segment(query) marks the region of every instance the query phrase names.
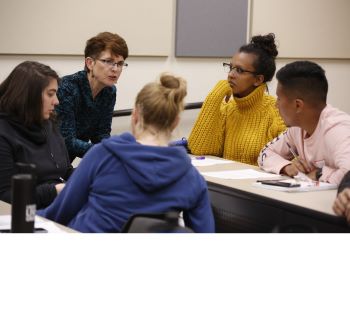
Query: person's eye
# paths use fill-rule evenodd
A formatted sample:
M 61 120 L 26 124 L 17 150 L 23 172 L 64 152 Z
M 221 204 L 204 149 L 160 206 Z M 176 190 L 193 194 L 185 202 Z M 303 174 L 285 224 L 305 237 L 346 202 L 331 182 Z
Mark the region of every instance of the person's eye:
M 245 71 L 244 70 L 238 67 L 236 69 L 237 73 L 241 74 Z

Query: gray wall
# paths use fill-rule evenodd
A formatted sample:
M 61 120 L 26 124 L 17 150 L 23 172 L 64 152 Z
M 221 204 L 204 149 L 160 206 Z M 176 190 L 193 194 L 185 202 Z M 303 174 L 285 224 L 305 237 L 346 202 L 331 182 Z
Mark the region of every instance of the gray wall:
M 231 57 L 234 53 L 242 44 L 246 43 L 247 37 L 248 11 L 248 0 L 177 0 L 176 17 L 176 56 L 193 57 Z

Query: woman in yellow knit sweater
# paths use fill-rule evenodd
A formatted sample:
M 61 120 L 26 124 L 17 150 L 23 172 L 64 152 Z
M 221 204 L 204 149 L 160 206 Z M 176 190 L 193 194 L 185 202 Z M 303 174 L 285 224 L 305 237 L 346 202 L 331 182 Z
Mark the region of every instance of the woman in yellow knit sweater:
M 277 99 L 264 92 L 267 88 L 266 82 L 271 81 L 276 70 L 275 59 L 278 53 L 275 43 L 275 35 L 270 33 L 264 36 L 253 36 L 249 44 L 242 46 L 232 58 L 230 63 L 223 63 L 224 67 L 228 73 L 228 79 L 219 81 L 206 98 L 189 138 L 189 148 L 192 154 L 199 155 L 212 155 L 253 165 L 257 165 L 257 158 L 264 145 L 286 129 L 285 125 L 275 105 Z

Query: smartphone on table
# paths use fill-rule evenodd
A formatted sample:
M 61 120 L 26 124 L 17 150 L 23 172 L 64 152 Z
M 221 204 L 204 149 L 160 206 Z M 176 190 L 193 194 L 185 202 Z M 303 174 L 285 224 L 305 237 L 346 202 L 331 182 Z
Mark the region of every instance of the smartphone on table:
M 287 182 L 279 180 L 258 180 L 257 182 L 261 183 L 261 184 L 277 186 L 283 187 L 287 187 L 291 188 L 296 187 L 300 187 L 300 185 L 299 183 L 295 183 Z

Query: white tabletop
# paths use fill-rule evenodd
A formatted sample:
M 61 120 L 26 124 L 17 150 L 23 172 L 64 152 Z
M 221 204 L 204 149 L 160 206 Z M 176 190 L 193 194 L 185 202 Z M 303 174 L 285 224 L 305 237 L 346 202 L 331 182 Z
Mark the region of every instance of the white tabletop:
M 218 184 L 231 188 L 237 189 L 281 201 L 298 206 L 335 216 L 332 207 L 334 201 L 337 193 L 337 189 L 321 191 L 301 192 L 283 192 L 265 189 L 266 188 L 259 188 L 252 185 L 257 179 L 221 179 L 204 175 L 204 178 L 211 183 Z M 209 166 L 196 167 L 201 172 L 211 172 L 244 169 L 252 169 L 262 171 L 259 167 L 237 162 L 231 161 L 227 164 L 221 164 Z M 205 156 L 209 158 L 220 159 L 220 158 L 209 156 Z
M 65 226 L 52 221 L 42 217 L 38 216 L 35 217 L 40 218 L 40 220 L 50 222 L 56 226 L 55 230 L 61 230 L 64 232 L 72 233 L 76 233 L 78 232 Z M 11 205 L 5 202 L 0 200 L 0 215 L 10 215 L 11 213 Z

